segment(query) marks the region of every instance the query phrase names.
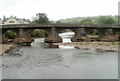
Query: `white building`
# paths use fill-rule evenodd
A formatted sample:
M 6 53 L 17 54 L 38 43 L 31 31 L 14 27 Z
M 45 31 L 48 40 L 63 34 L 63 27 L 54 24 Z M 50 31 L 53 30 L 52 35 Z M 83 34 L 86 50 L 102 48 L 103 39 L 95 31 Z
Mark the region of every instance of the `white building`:
M 8 18 L 5 18 L 5 15 L 3 19 L 3 24 L 30 24 L 31 23 L 29 19 L 28 20 L 24 19 L 19 19 L 15 17 L 12 16 Z

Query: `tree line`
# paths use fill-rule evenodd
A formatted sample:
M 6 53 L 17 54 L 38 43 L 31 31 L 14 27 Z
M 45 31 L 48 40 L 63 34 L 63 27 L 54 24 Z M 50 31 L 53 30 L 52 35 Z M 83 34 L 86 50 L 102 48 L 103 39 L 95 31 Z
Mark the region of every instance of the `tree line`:
M 104 24 L 117 25 L 118 23 L 118 16 L 117 15 L 113 16 L 109 16 L 111 15 L 107 16 L 98 16 L 84 17 L 80 17 L 72 18 L 62 19 L 55 22 L 58 23 L 69 23 L 82 24 Z

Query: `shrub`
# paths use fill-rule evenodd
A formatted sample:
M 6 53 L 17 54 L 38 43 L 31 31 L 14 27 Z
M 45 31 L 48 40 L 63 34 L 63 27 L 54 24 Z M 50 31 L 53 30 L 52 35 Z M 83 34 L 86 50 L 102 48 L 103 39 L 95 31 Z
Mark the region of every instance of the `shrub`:
M 42 38 L 47 36 L 47 35 L 43 30 L 39 29 L 35 29 L 31 34 L 32 37 L 38 38 Z
M 5 38 L 10 39 L 14 39 L 16 37 L 16 33 L 14 31 L 10 30 L 6 31 L 8 32 L 5 32 L 4 36 L 5 34 Z

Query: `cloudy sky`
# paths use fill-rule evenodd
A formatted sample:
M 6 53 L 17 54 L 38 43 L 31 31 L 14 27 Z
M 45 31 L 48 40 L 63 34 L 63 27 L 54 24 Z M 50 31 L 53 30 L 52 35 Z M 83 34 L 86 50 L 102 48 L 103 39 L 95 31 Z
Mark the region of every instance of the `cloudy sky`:
M 41 13 L 46 13 L 48 16 L 50 20 L 55 20 L 69 18 L 76 17 L 89 16 L 106 15 L 117 15 L 118 13 L 118 3 L 120 0 L 0 0 L 0 18 L 3 18 L 3 15 L 7 16 L 5 17 L 10 17 L 11 15 L 15 16 L 19 18 L 24 18 L 31 19 L 32 21 L 32 17 L 36 15 L 34 14 Z

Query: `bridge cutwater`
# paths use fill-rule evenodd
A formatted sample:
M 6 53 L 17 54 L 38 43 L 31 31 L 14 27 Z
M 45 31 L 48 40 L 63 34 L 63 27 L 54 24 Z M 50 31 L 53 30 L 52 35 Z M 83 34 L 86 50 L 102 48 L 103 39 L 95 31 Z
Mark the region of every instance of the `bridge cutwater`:
M 0 25 L 0 30 L 2 31 L 0 35 L 1 39 L 2 37 L 2 42 L 4 42 L 3 34 L 7 31 L 10 30 L 14 31 L 17 35 L 15 39 L 14 38 L 13 42 L 18 43 L 30 43 L 34 41 L 34 40 L 35 39 L 31 38 L 30 33 L 35 29 L 43 29 L 48 35 L 49 36 L 45 38 L 44 42 L 47 43 L 60 43 L 62 42 L 62 38 L 59 36 L 59 32 L 65 29 L 71 29 L 75 34 L 75 36 L 71 38 L 71 41 L 74 42 L 79 42 L 83 41 L 88 42 L 92 41 L 92 38 L 87 36 L 89 35 L 88 34 L 96 29 L 98 32 L 98 37 L 95 38 L 96 41 L 102 41 L 109 42 L 116 41 L 118 40 L 118 36 L 115 35 L 116 32 L 120 32 L 120 27 L 117 25 L 103 25 L 93 24 L 95 25 L 91 24 L 11 24 L 7 25 Z

